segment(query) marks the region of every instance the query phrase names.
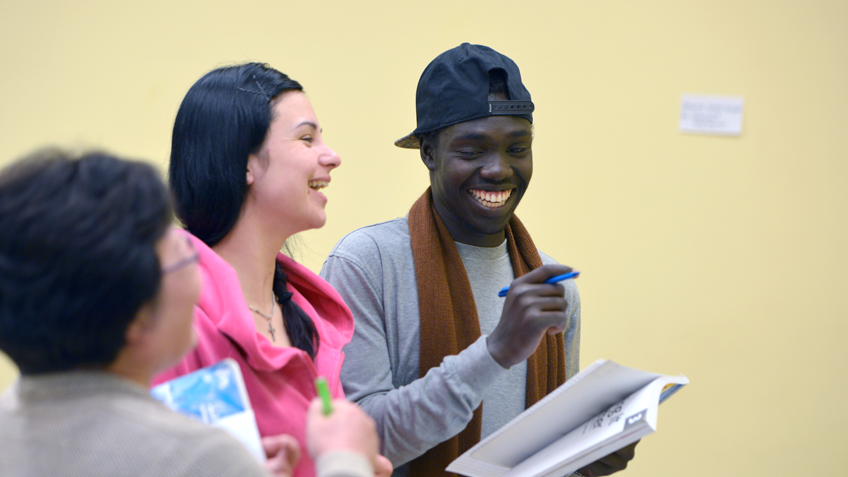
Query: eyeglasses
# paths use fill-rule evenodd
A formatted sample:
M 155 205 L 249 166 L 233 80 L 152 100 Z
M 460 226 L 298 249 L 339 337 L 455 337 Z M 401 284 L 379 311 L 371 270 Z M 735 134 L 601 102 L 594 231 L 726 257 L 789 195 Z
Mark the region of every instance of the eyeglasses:
M 162 268 L 161 271 L 162 275 L 165 275 L 180 269 L 193 263 L 197 263 L 199 259 L 199 254 L 191 240 L 186 237 L 186 240 L 188 247 L 192 252 L 190 255 L 172 264 Z

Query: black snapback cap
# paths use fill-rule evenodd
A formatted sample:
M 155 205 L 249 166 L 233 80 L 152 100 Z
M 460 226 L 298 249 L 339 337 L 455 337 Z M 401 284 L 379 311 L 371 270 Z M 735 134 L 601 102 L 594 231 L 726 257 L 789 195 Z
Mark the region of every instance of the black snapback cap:
M 533 105 L 530 94 L 522 83 L 518 66 L 509 58 L 486 46 L 465 43 L 441 54 L 426 67 L 419 80 L 416 95 L 417 128 L 410 134 L 394 142 L 397 147 L 417 149 L 421 146 L 417 136 L 459 123 L 494 115 L 510 115 L 522 117 L 532 122 Z M 509 100 L 489 100 L 490 72 L 498 69 L 504 72 Z

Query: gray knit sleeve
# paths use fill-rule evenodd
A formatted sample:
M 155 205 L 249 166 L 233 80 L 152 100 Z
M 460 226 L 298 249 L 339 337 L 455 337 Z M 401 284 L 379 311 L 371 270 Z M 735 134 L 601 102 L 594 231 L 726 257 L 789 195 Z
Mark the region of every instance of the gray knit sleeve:
M 356 325 L 353 340 L 344 350 L 346 356 L 341 376 L 347 398 L 360 404 L 365 411 L 375 419 L 382 444 L 382 452 L 397 467 L 415 458 L 464 429 L 479 405 L 487 388 L 506 371 L 489 355 L 484 336 L 458 355 L 446 357 L 439 367 L 431 369 L 422 379 L 418 375 L 419 326 L 417 289 L 414 268 L 408 246 L 408 237 L 402 238 L 403 228 L 362 229 L 342 238 L 324 264 L 320 275 L 336 288 L 352 311 Z M 405 469 L 396 469 L 396 474 L 403 474 Z

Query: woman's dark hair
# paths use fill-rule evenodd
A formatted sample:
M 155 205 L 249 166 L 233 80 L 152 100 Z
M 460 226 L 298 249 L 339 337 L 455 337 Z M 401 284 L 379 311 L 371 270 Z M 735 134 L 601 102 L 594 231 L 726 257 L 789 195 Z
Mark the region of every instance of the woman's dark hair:
M 287 91 L 303 91 L 301 84 L 263 63 L 248 63 L 215 69 L 202 77 L 191 87 L 182 102 L 176 117 L 173 133 L 169 172 L 169 182 L 175 198 L 177 215 L 188 230 L 211 247 L 228 235 L 239 219 L 248 189 L 246 178 L 248 155 L 259 153 L 273 118 L 273 100 Z M 314 359 L 319 345 L 319 337 L 314 324 L 307 314 L 290 299 L 291 295 L 287 290 L 287 277 L 278 263 L 274 279 L 273 291 L 283 311 L 286 329 L 293 346 L 305 351 Z
M 76 158 L 57 150 L 44 150 L 24 158 L 0 173 L 0 347 L 17 365 L 23 374 L 35 374 L 85 368 L 104 368 L 113 362 L 124 345 L 126 331 L 142 305 L 154 299 L 159 290 L 161 273 L 155 245 L 163 237 L 173 218 L 169 194 L 157 171 L 146 163 L 125 161 L 103 153 L 89 153 Z

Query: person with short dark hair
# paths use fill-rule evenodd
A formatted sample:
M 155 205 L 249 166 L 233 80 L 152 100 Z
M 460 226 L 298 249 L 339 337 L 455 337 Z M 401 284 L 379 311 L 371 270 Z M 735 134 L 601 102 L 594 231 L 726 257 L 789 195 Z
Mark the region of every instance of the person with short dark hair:
M 215 69 L 198 80 L 188 91 L 178 110 L 173 131 L 169 181 L 176 200 L 176 210 L 199 254 L 204 286 L 195 314 L 199 344 L 178 365 L 155 378 L 156 383 L 205 367 L 227 357 L 235 360 L 240 366 L 261 435 L 290 434 L 306 447 L 306 410 L 316 394 L 313 384 L 317 376 L 326 376 L 333 397 L 344 398 L 339 376 L 343 358 L 342 348 L 353 334 L 353 315 L 335 290 L 321 278 L 280 251 L 289 237 L 299 232 L 324 226 L 327 197 L 320 191 L 330 184 L 330 172 L 341 164 L 341 158 L 324 142 L 320 123 L 300 83 L 265 64 L 249 63 Z M 313 460 L 306 455 L 295 468 L 296 477 L 311 477 L 315 473 Z M 363 463 L 390 473 L 385 458 Z
M 191 319 L 201 286 L 197 252 L 184 232 L 171 227 L 172 215 L 170 197 L 157 172 L 148 164 L 123 160 L 104 153 L 88 153 L 77 158 L 56 149 L 34 153 L 0 172 L 0 349 L 11 357 L 23 375 L 0 397 L 0 473 L 3 477 L 32 476 L 265 476 L 290 477 L 301 452 L 297 440 L 287 435 L 268 436 L 261 441 L 268 458 L 264 467 L 230 434 L 174 412 L 148 395 L 152 377 L 178 361 L 197 342 Z M 310 430 L 305 449 L 319 464 L 319 477 L 366 477 L 372 475 L 369 463 L 377 458 L 378 441 L 373 420 L 356 406 L 342 399 L 335 400 L 332 415 L 324 416 L 316 398 L 302 416 Z
M 320 275 L 336 288 L 355 314 L 355 336 L 347 347 L 342 379 L 346 394 L 374 418 L 383 442 L 382 452 L 396 465 L 395 475 L 440 476 L 451 461 L 548 394 L 579 371 L 580 299 L 573 279 L 557 284 L 543 283 L 547 278 L 572 271 L 539 251 L 514 212 L 527 189 L 533 172 L 533 103 L 515 62 L 487 46 L 464 44 L 438 55 L 422 73 L 416 93 L 417 129 L 395 143 L 399 147 L 416 149 L 429 172 L 430 186 L 404 217 L 359 229 L 341 238 L 325 262 Z M 632 455 L 632 448 L 581 470 L 588 475 L 606 475 L 624 467 Z M 506 284 L 511 288 L 505 299 L 496 294 Z
M 22 375 L 0 399 L 0 467 L 4 476 L 45 475 L 181 476 L 196 475 L 267 475 L 257 461 L 227 433 L 174 413 L 147 394 L 152 376 L 176 362 L 195 344 L 191 312 L 201 287 L 196 265 L 197 255 L 185 237 L 170 226 L 172 215 L 168 194 L 156 171 L 147 164 L 120 160 L 104 153 L 91 153 L 76 159 L 53 149 L 32 155 L 6 169 L 0 176 L 0 347 L 18 366 Z

